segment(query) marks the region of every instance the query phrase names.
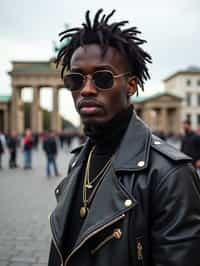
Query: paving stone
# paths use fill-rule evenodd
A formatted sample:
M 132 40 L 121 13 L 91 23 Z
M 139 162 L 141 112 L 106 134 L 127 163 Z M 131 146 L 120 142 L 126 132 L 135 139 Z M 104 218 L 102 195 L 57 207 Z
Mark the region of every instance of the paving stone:
M 33 264 L 30 266 L 47 266 L 47 263 L 38 263 L 37 264 Z
M 0 266 L 9 266 L 8 263 L 8 262 L 9 261 L 5 260 L 0 259 Z
M 3 156 L 3 164 L 4 168 L 0 173 L 0 242 L 0 266 L 42 266 L 47 265 L 51 236 L 50 227 L 48 217 L 49 213 L 53 210 L 56 205 L 56 201 L 54 197 L 54 190 L 57 185 L 62 179 L 62 177 L 57 178 L 53 177 L 48 180 L 45 176 L 45 157 L 41 147 L 38 150 L 33 152 L 33 169 L 29 171 L 22 168 L 12 169 L 8 169 L 8 154 L 7 150 Z M 67 166 L 71 156 L 63 150 L 59 152 L 57 160 L 59 166 L 59 170 L 64 176 L 67 171 Z M 20 149 L 19 152 L 18 164 L 23 167 L 23 155 Z
M 32 264 L 28 263 L 18 262 L 14 262 L 12 263 L 11 263 L 7 266 L 32 266 Z
M 14 257 L 9 260 L 12 262 L 23 263 L 27 263 L 31 264 L 32 263 L 36 263 L 36 258 L 29 257 L 25 257 L 17 256 L 18 257 Z
M 47 265 L 48 261 L 48 256 L 42 256 L 38 257 L 38 262 L 41 263 L 46 263 Z
M 6 247 L 2 248 L 0 248 L 0 258 L 3 260 L 10 260 L 8 259 L 15 255 L 17 255 L 17 251 L 14 249 L 6 249 Z

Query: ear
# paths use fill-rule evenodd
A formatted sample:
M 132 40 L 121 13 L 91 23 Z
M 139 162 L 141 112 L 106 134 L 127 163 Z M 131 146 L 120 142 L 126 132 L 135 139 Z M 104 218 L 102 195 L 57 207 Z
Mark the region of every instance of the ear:
M 128 81 L 127 92 L 127 96 L 130 97 L 135 94 L 135 93 L 137 90 L 137 78 L 134 76 L 130 77 L 129 77 Z

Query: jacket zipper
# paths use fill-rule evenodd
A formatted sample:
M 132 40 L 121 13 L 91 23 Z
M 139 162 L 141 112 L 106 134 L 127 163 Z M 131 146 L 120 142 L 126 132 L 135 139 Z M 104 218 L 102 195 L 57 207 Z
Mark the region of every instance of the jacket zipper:
M 58 254 L 60 258 L 61 263 L 60 266 L 64 266 L 64 261 L 60 250 L 57 245 L 56 241 L 53 234 L 52 230 L 51 228 L 52 238 L 53 242 Z M 51 216 L 50 218 L 50 226 L 51 224 Z M 49 227 L 52 228 L 52 226 Z
M 141 266 L 144 266 L 143 253 L 143 247 L 141 241 L 142 240 L 137 240 L 137 257 L 138 261 L 143 265 Z
M 122 234 L 121 230 L 119 228 L 115 228 L 117 229 L 114 229 L 112 234 L 108 236 L 98 244 L 95 248 L 91 250 L 91 254 L 93 255 L 102 247 L 108 242 L 113 239 L 120 239 Z
M 120 220 L 124 218 L 125 216 L 125 214 L 122 214 L 122 215 L 116 218 L 109 223 L 108 223 L 100 228 L 96 230 L 91 233 L 81 242 L 80 243 L 77 247 L 73 250 L 72 251 L 68 256 L 64 264 L 64 266 L 67 266 L 67 264 L 69 261 L 69 260 L 76 251 L 90 238 L 94 235 L 98 233 L 107 227 Z

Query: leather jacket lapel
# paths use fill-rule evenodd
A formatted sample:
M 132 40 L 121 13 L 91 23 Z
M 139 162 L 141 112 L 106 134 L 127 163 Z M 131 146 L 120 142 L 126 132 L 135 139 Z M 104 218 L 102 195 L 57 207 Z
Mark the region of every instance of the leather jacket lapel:
M 56 241 L 59 248 L 61 244 L 66 222 L 70 217 L 69 213 L 74 193 L 77 186 L 78 178 L 80 176 L 80 172 L 83 166 L 86 159 L 87 159 L 87 155 L 89 147 L 89 145 L 85 145 L 78 157 L 75 160 L 74 165 L 71 169 L 69 174 L 66 178 L 66 183 L 62 192 L 62 194 L 57 205 L 57 206 L 51 215 L 50 218 L 51 229 L 55 240 Z
M 75 248 L 78 246 L 97 232 L 102 230 L 106 227 L 113 223 L 117 219 L 119 218 L 135 206 L 136 202 L 132 195 L 122 188 L 112 166 L 111 166 L 105 176 L 99 188 L 98 189 L 89 209 L 89 212 L 86 218 L 82 227 L 78 238 L 76 242 Z M 130 205 L 126 206 L 125 201 L 129 200 Z

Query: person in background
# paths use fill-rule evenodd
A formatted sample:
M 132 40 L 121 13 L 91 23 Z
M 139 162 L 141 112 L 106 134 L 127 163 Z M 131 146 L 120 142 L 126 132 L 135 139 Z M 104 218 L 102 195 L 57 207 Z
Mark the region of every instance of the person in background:
M 17 147 L 19 146 L 17 132 L 13 131 L 9 137 L 8 138 L 7 144 L 10 156 L 9 161 L 9 167 L 12 168 L 16 168 L 18 167 L 17 162 Z
M 44 141 L 43 144 L 43 148 L 45 152 L 46 156 L 46 163 L 47 161 L 46 168 L 46 173 L 47 177 L 50 177 L 51 175 L 51 169 L 50 171 L 51 164 L 53 167 L 55 176 L 60 176 L 57 165 L 56 159 L 58 151 L 57 146 L 55 135 L 53 131 L 52 130 Z
M 39 133 L 38 132 L 35 132 L 32 134 L 33 148 L 36 149 L 38 148 L 39 140 Z
M 191 122 L 189 120 L 185 120 L 183 123 L 184 136 L 182 137 L 181 146 L 181 151 L 186 154 L 192 158 L 192 162 L 195 168 L 199 171 L 200 167 L 200 135 L 199 135 L 196 133 L 194 131 L 191 126 Z
M 6 139 L 7 135 L 8 134 L 4 134 L 1 130 L 0 132 L 0 139 L 2 144 L 5 149 L 6 146 L 7 137 Z
M 23 143 L 24 159 L 24 169 L 32 169 L 32 152 L 33 144 L 32 137 L 32 133 L 31 129 L 26 129 L 25 134 L 23 138 Z
M 80 115 L 84 131 L 87 138 L 85 143 L 73 150 L 73 156 L 69 165 L 68 174 L 55 189 L 57 206 L 50 216 L 50 221 L 52 236 L 52 241 L 49 258 L 49 266 L 65 265 L 70 266 L 200 266 L 200 181 L 189 157 L 169 145 L 163 140 L 153 135 L 150 129 L 137 115 L 131 102 L 131 97 L 138 92 L 139 88 L 143 88 L 144 82 L 149 78 L 148 65 L 151 61 L 151 57 L 141 46 L 146 42 L 139 37 L 140 31 L 134 26 L 127 26 L 128 21 L 111 21 L 114 10 L 106 15 L 101 8 L 91 20 L 89 11 L 86 12 L 85 19 L 81 26 L 63 31 L 60 35 L 63 45 L 57 56 L 57 64 L 61 66 L 61 75 L 64 85 L 71 93 L 77 111 Z
M 0 169 L 2 169 L 2 156 L 4 152 L 4 147 L 2 139 L 0 137 Z

